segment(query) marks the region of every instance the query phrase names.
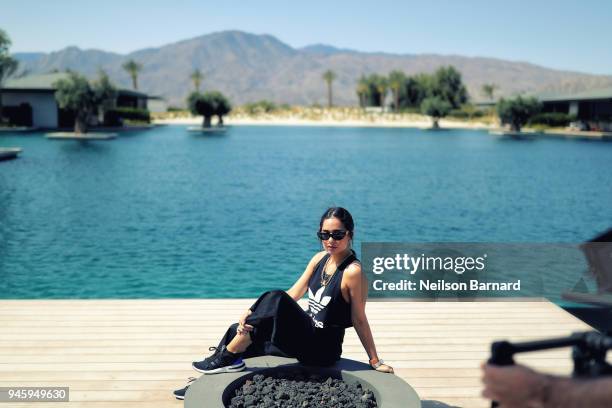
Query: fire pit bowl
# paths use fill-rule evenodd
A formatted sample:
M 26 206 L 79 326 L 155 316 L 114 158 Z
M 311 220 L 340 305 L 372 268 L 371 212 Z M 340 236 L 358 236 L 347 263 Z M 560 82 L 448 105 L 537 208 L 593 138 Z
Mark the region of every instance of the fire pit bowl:
M 396 375 L 378 372 L 372 369 L 366 364 L 352 360 L 342 359 L 332 366 L 326 367 L 303 366 L 294 359 L 271 356 L 248 358 L 244 360 L 247 366 L 246 370 L 241 372 L 210 375 L 204 375 L 192 384 L 187 391 L 184 403 L 185 408 L 227 408 L 235 390 L 243 385 L 245 381 L 251 379 L 257 374 L 261 374 L 265 376 L 280 374 L 315 374 L 343 380 L 348 383 L 360 383 L 364 389 L 372 390 L 379 408 L 394 408 L 398 407 L 413 408 L 421 408 L 420 399 L 413 388 Z

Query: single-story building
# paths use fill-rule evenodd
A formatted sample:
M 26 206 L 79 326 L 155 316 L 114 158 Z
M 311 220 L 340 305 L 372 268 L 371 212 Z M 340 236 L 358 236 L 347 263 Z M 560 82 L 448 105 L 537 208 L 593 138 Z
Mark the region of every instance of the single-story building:
M 19 118 L 19 124 L 41 128 L 57 128 L 72 127 L 74 123 L 74 114 L 70 111 L 60 109 L 55 98 L 56 89 L 53 84 L 58 80 L 68 78 L 67 72 L 25 76 L 7 80 L 0 94 L 5 117 L 11 114 Z M 147 109 L 148 96 L 144 93 L 119 88 L 115 106 Z
M 542 103 L 542 111 L 546 113 L 562 113 L 575 116 L 577 121 L 587 124 L 589 129 L 612 130 L 612 88 L 602 88 L 593 90 L 570 94 L 544 95 L 539 95 L 535 97 Z M 481 109 L 494 107 L 498 101 L 487 100 L 474 103 Z
M 608 128 L 612 123 L 612 88 L 604 88 L 567 95 L 546 96 L 540 98 L 542 103 L 544 112 L 558 112 L 573 115 L 580 121 L 591 124 L 591 127 L 600 127 Z
M 147 99 L 147 104 L 148 110 L 152 113 L 166 112 L 168 108 L 167 101 L 162 96 L 154 95 L 149 95 Z

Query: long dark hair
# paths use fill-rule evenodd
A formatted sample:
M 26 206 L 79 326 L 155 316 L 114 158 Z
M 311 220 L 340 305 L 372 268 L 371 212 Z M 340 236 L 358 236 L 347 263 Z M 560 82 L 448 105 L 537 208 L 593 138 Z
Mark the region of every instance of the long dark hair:
M 330 207 L 325 211 L 321 217 L 320 221 L 319 232 L 322 228 L 323 222 L 327 219 L 333 218 L 337 218 L 341 221 L 343 225 L 349 233 L 350 238 L 353 239 L 354 226 L 354 222 L 352 217 L 348 210 L 342 207 Z

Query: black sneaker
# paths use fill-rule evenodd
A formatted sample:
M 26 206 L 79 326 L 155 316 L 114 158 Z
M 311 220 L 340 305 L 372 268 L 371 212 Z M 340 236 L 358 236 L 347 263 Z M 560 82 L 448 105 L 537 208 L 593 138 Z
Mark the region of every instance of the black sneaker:
M 244 370 L 246 366 L 241 357 L 241 354 L 235 354 L 228 351 L 224 344 L 220 349 L 215 347 L 209 347 L 210 351 L 215 351 L 214 354 L 200 362 L 193 362 L 192 367 L 197 371 L 206 374 L 211 374 L 227 372 L 236 372 Z
M 173 395 L 179 400 L 183 400 L 185 399 L 185 395 L 187 390 L 191 384 L 193 382 L 197 380 L 197 378 L 191 377 L 189 377 L 187 385 L 184 388 L 173 391 Z

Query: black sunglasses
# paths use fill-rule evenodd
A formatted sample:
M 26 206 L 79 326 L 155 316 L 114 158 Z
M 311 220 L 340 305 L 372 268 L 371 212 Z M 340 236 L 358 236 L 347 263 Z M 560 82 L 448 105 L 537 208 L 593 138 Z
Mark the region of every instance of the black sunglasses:
M 346 236 L 348 231 L 346 230 L 335 230 L 330 232 L 328 231 L 321 231 L 317 232 L 317 235 L 319 239 L 324 241 L 329 240 L 330 237 L 337 241 L 341 240 Z

